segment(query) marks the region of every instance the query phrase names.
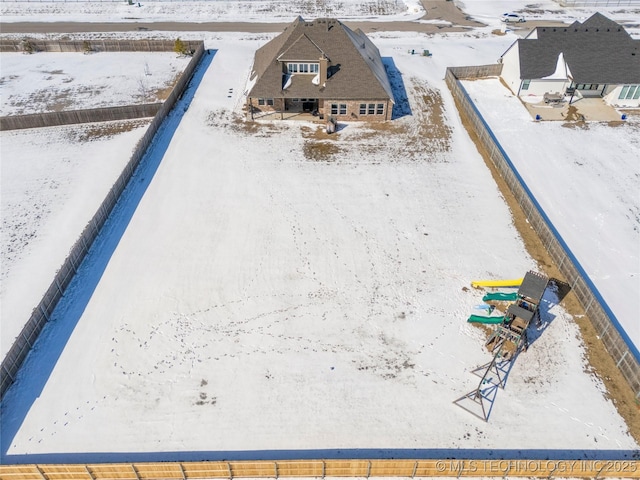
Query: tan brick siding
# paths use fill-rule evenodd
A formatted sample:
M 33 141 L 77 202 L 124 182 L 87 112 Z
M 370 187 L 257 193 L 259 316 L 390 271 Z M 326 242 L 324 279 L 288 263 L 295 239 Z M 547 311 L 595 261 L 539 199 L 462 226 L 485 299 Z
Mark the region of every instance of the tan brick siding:
M 339 121 L 362 121 L 373 122 L 389 120 L 391 117 L 391 111 L 392 105 L 390 101 L 386 100 L 325 100 L 320 102 L 319 111 L 326 118 L 330 116 Z M 338 114 L 333 114 L 331 110 L 332 103 L 338 105 Z M 365 103 L 366 109 L 364 114 L 360 114 L 360 105 Z M 346 114 L 341 114 L 340 105 L 346 105 Z M 373 104 L 374 113 L 369 115 L 369 105 Z M 377 113 L 379 104 L 383 105 L 382 114 Z
M 325 118 L 332 117 L 339 121 L 359 121 L 376 122 L 390 120 L 391 116 L 393 104 L 387 99 L 379 100 L 328 100 L 318 99 L 318 113 Z M 259 98 L 249 98 L 249 104 L 253 109 L 254 114 L 270 112 L 281 112 L 284 108 L 284 98 L 273 98 L 273 105 L 267 105 L 266 98 L 263 106 L 259 104 Z M 336 114 L 332 114 L 331 108 L 332 104 L 338 105 L 338 109 Z M 360 104 L 366 104 L 365 114 L 361 114 Z M 346 114 L 341 114 L 340 105 L 346 105 Z M 369 105 L 373 105 L 373 114 L 369 113 Z M 379 113 L 378 105 L 382 105 L 382 113 Z

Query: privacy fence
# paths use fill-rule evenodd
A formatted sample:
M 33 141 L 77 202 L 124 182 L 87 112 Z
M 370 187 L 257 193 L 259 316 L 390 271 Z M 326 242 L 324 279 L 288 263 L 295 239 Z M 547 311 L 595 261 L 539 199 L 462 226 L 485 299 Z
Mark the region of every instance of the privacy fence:
M 14 39 L 0 39 L 0 52 L 6 53 L 13 52 L 35 53 L 40 52 L 77 52 L 81 53 L 114 52 L 169 52 L 174 50 L 175 41 L 163 39 L 129 40 L 100 39 L 67 41 L 63 40 L 46 40 L 25 38 L 20 40 Z M 182 40 L 185 51 L 194 52 L 203 41 L 197 41 Z
M 116 107 L 108 107 L 89 109 L 21 115 L 16 115 L 0 117 L 0 130 L 11 130 L 35 128 L 64 125 L 134 119 L 151 117 L 155 116 L 162 107 L 162 103 L 154 103 L 152 104 L 129 105 Z
M 449 459 L 431 460 L 378 460 L 297 460 L 263 461 L 201 462 L 189 462 L 51 465 L 26 465 L 0 466 L 0 480 L 140 480 L 203 479 L 264 478 L 293 478 L 358 477 L 362 478 L 383 477 L 510 477 L 547 478 L 640 478 L 640 462 L 636 460 L 456 460 Z
M 539 236 L 548 252 L 577 297 L 605 346 L 636 395 L 636 401 L 640 401 L 640 368 L 638 351 L 593 283 L 568 246 L 538 203 L 478 110 L 459 80 L 501 75 L 502 64 L 473 67 L 451 67 L 447 69 L 445 80 L 461 109 L 461 113 L 466 116 L 494 165 L 509 187 L 526 216 L 529 223 Z
M 72 279 L 132 176 L 163 121 L 184 91 L 204 52 L 204 42 L 199 42 L 196 47 L 192 58 L 170 94 L 157 112 L 143 137 L 136 146 L 131 158 L 102 203 L 72 248 L 66 259 L 28 321 L 0 365 L 0 400 L 13 382 L 19 369 Z

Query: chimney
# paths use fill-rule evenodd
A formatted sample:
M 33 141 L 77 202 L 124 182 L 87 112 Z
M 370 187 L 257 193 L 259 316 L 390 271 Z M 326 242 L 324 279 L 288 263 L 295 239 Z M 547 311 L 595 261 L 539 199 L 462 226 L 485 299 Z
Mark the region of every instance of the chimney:
M 325 82 L 326 83 L 328 71 L 328 58 L 323 53 L 319 60 L 319 86 L 324 86 Z

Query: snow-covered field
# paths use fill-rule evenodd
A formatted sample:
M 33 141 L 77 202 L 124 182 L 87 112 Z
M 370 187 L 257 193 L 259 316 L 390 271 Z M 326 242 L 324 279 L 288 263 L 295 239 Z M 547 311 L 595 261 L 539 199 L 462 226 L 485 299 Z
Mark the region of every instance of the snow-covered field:
M 424 8 L 421 0 L 367 0 L 363 1 L 347 0 L 320 0 L 312 2 L 292 2 L 281 0 L 250 0 L 150 1 L 134 2 L 130 5 L 123 1 L 74 1 L 56 0 L 45 2 L 0 0 L 0 14 L 4 23 L 37 21 L 56 22 L 68 21 L 81 22 L 189 22 L 193 23 L 212 22 L 289 22 L 298 15 L 308 18 L 332 17 L 350 21 L 361 20 L 377 22 L 400 21 L 419 21 L 425 23 L 443 23 L 443 21 L 430 17 L 431 13 Z M 453 0 L 457 6 L 474 19 L 495 27 L 500 25 L 499 18 L 504 12 L 519 12 L 528 20 L 550 20 L 571 23 L 576 20 L 583 21 L 596 11 L 600 11 L 611 18 L 624 24 L 636 25 L 640 11 L 638 7 L 603 6 L 597 7 L 563 8 L 552 0 L 541 0 L 534 3 L 524 0 Z
M 46 18 L 51 21 L 110 22 L 116 21 L 129 22 L 151 22 L 164 21 L 205 22 L 240 21 L 249 22 L 289 22 L 298 15 L 308 18 L 331 17 L 346 19 L 416 20 L 425 13 L 419 0 L 372 0 L 356 1 L 350 0 L 339 2 L 331 0 L 312 2 L 293 2 L 281 0 L 232 0 L 230 1 L 166 1 L 135 2 L 131 5 L 121 1 L 107 2 L 97 2 L 91 1 L 70 3 L 58 1 L 37 3 L 2 1 L 0 5 L 0 12 L 4 22 L 29 21 L 29 17 L 37 16 Z
M 390 130 L 349 124 L 327 140 L 311 124 L 281 123 L 244 126 L 238 114 L 254 50 L 265 40 L 241 34 L 211 34 L 206 45 L 217 50 L 188 109 L 179 105 L 170 124 L 171 143 L 160 142 L 131 196 L 106 230 L 102 250 L 96 250 L 2 403 L 3 461 L 87 461 L 141 459 L 261 457 L 271 452 L 310 449 L 352 456 L 358 451 L 387 455 L 454 449 L 479 449 L 487 455 L 527 456 L 542 449 L 575 456 L 613 455 L 638 448 L 597 377 L 588 374 L 578 329 L 550 290 L 544 299 L 544 327 L 534 333 L 531 348 L 516 361 L 505 390 L 498 392 L 488 424 L 451 403 L 478 384 L 469 370 L 489 360 L 482 331 L 464 322 L 483 294 L 467 288 L 473 278 L 511 278 L 535 268 L 511 222 L 510 213 L 477 151 L 462 127 L 442 79 L 447 64 L 490 63 L 514 38 L 477 34 L 420 35 L 383 33 L 372 36 L 392 70 L 397 91 L 409 97 L 410 105 Z M 435 56 L 427 58 L 406 54 L 410 48 L 430 48 Z M 449 127 L 435 134 L 423 125 L 442 120 Z

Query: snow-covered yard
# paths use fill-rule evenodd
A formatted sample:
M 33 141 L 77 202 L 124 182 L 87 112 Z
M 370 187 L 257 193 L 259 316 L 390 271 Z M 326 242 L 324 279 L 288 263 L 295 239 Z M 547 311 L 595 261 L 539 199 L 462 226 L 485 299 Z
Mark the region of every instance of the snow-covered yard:
M 95 251 L 2 403 L 2 461 L 123 461 L 159 451 L 161 458 L 230 458 L 256 452 L 310 449 L 328 451 L 371 449 L 383 453 L 481 448 L 485 455 L 528 455 L 541 449 L 579 457 L 638 449 L 597 377 L 586 372 L 585 354 L 576 326 L 549 290 L 544 301 L 544 322 L 529 350 L 516 361 L 505 390 L 499 392 L 488 424 L 451 403 L 479 382 L 469 370 L 489 360 L 482 330 L 465 323 L 482 294 L 467 287 L 473 278 L 513 278 L 537 267 L 524 249 L 509 212 L 486 167 L 463 128 L 442 79 L 448 64 L 490 63 L 514 38 L 475 34 L 450 34 L 445 37 L 382 33 L 373 37 L 393 74 L 396 91 L 409 98 L 401 117 L 385 129 L 349 124 L 329 139 L 313 124 L 285 123 L 246 125 L 238 113 L 254 50 L 265 40 L 238 34 L 218 34 L 206 44 L 217 50 L 188 109 L 178 106 L 171 143 L 150 153 L 159 164 L 138 177 L 141 200 L 123 204 L 102 238 L 110 247 Z M 410 48 L 430 48 L 435 56 L 427 58 L 406 54 Z
M 1 102 L 0 112 L 2 116 L 34 113 L 158 102 L 164 99 L 191 58 L 177 55 L 172 52 L 141 53 L 131 52 L 121 53 L 104 52 L 91 54 L 73 53 L 40 53 L 29 55 L 18 53 L 1 53 L 2 66 L 0 85 Z
M 0 292 L 2 319 L 2 333 L 0 352 L 3 358 L 26 322 L 84 227 L 95 212 L 129 159 L 135 146 L 144 133 L 150 119 L 1 132 L 2 169 L 0 202 L 2 209 Z M 190 59 L 170 53 L 127 53 L 90 54 L 72 53 L 38 53 L 31 55 L 2 53 L 1 111 L 3 115 L 123 105 L 166 97 L 164 90 L 169 89 Z
M 584 124 L 557 122 L 534 122 L 522 104 L 498 79 L 494 78 L 480 81 L 463 82 L 465 87 L 534 195 L 592 280 L 637 348 L 640 344 L 640 240 L 640 116 L 630 115 L 625 123 L 611 126 L 608 122 L 591 122 Z M 576 102 L 574 106 L 580 109 L 580 102 Z

